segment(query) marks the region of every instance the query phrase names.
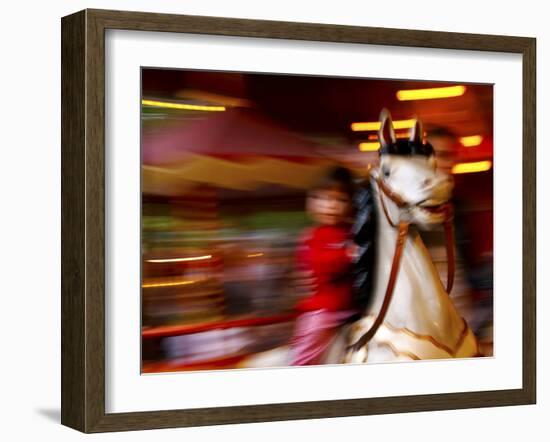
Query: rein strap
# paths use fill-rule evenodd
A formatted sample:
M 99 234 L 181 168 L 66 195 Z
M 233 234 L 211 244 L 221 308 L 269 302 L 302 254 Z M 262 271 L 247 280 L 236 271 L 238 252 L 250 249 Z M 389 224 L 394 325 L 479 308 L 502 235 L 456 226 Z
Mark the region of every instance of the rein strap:
M 357 351 L 369 342 L 376 333 L 383 322 L 389 307 L 393 294 L 405 243 L 408 234 L 410 223 L 401 221 L 397 227 L 391 220 L 382 196 L 382 192 L 396 204 L 400 209 L 409 206 L 399 195 L 395 193 L 378 177 L 376 181 L 380 190 L 379 195 L 380 201 L 385 215 L 390 225 L 398 228 L 398 232 L 391 270 L 382 305 L 380 310 L 373 324 L 369 330 L 358 339 L 355 343 L 348 347 L 348 350 Z M 446 291 L 449 295 L 454 284 L 455 264 L 454 235 L 453 220 L 453 213 L 451 205 L 447 203 L 444 225 L 446 245 L 447 261 L 447 279 Z
M 449 295 L 453 287 L 455 272 L 455 250 L 454 246 L 455 242 L 453 222 L 453 217 L 452 208 L 449 204 L 447 207 L 447 213 L 444 225 L 446 243 L 447 265 L 447 282 L 446 291 Z

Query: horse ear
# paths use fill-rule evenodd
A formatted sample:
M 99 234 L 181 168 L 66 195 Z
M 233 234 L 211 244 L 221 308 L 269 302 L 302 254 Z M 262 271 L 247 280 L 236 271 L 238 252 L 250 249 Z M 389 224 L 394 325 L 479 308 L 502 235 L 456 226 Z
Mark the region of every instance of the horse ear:
M 396 138 L 392 120 L 390 112 L 385 108 L 381 111 L 379 119 L 380 123 L 380 128 L 378 134 L 379 141 L 382 147 L 387 146 L 391 142 L 392 144 L 396 142 Z
M 417 144 L 422 144 L 423 138 L 423 126 L 421 122 L 418 118 L 415 118 L 415 122 L 412 128 L 409 139 L 412 142 L 419 143 Z

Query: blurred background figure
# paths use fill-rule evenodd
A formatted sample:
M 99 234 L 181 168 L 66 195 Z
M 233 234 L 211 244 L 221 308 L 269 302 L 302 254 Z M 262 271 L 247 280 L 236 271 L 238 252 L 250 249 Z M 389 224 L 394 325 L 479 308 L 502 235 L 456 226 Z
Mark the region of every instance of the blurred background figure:
M 293 331 L 297 303 L 308 293 L 296 284 L 294 256 L 299 232 L 311 224 L 305 212 L 306 190 L 333 166 L 340 165 L 350 168 L 357 177 L 365 177 L 368 165 L 378 164 L 377 120 L 381 107 L 388 107 L 394 117 L 398 137 L 407 137 L 415 115 L 422 119 L 426 135 L 435 148 L 438 167 L 455 177 L 455 203 L 458 258 L 457 283 L 452 293 L 459 308 L 483 342 L 483 354 L 492 354 L 492 228 L 493 91 L 491 85 L 451 85 L 443 83 L 153 69 L 142 69 L 142 372 L 234 368 L 250 354 L 288 343 Z M 422 233 L 444 280 L 446 269 L 443 232 L 436 231 Z
M 437 149 L 438 166 L 454 176 L 453 200 L 455 215 L 455 240 L 459 258 L 458 274 L 460 278 L 461 290 L 453 292 L 454 297 L 459 297 L 468 323 L 479 339 L 482 353 L 492 355 L 493 287 L 493 169 L 486 164 L 492 162 L 492 141 L 490 135 L 462 138 L 443 126 L 430 131 L 428 138 Z M 460 170 L 460 165 L 476 164 L 480 170 L 469 171 L 468 169 Z M 466 158 L 470 162 L 463 162 Z

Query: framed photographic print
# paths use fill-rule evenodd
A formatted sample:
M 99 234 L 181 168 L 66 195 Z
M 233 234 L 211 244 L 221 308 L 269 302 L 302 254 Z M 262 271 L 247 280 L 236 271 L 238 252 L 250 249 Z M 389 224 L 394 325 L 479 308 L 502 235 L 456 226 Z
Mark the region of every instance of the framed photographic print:
M 533 38 L 94 10 L 87 10 L 62 18 L 62 423 L 85 432 L 113 431 L 527 404 L 536 403 L 535 310 L 535 51 Z

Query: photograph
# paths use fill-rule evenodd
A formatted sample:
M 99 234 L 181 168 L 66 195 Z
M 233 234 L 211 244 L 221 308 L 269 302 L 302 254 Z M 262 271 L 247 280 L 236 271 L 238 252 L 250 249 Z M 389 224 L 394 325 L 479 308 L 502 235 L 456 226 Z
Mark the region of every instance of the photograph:
M 141 67 L 141 374 L 193 371 L 316 366 L 328 364 L 367 364 L 493 357 L 493 84 L 270 73 Z

